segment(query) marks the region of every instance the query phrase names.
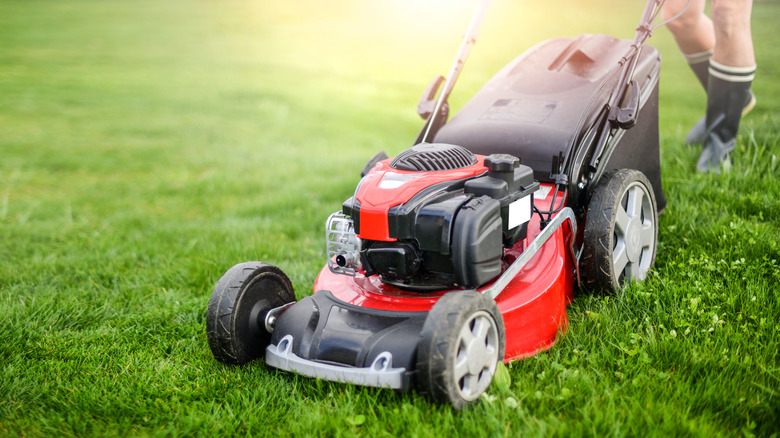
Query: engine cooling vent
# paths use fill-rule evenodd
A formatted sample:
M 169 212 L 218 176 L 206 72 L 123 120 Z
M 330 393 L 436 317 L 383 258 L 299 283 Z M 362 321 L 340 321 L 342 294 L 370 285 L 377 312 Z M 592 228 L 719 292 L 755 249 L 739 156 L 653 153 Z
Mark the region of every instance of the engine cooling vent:
M 419 144 L 401 153 L 391 162 L 390 167 L 400 170 L 413 171 L 436 171 L 457 169 L 469 166 L 475 164 L 477 160 L 476 156 L 466 149 L 462 147 L 454 145 L 437 143 L 431 144 Z

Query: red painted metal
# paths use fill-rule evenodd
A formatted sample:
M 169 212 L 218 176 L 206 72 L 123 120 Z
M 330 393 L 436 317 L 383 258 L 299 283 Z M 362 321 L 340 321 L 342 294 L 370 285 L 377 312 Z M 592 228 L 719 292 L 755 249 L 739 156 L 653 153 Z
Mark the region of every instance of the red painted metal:
M 568 248 L 571 236 L 571 229 L 564 223 L 553 235 L 523 269 L 495 299 L 504 318 L 506 345 L 505 361 L 523 358 L 552 346 L 559 333 L 565 332 L 568 322 L 566 307 L 573 299 L 574 268 L 572 258 Z M 538 222 L 534 224 L 538 228 Z
M 392 207 L 405 203 L 422 190 L 428 187 L 439 183 L 477 176 L 487 171 L 483 164 L 484 156 L 477 155 L 478 160 L 475 164 L 462 168 L 447 171 L 423 172 L 398 170 L 390 167 L 391 160 L 383 160 L 367 174 L 361 182 L 356 193 L 356 198 L 360 203 L 360 229 L 358 235 L 361 239 L 381 241 L 396 241 L 389 234 L 389 227 L 388 223 L 389 211 Z
M 521 271 L 496 298 L 496 302 L 503 316 L 505 329 L 506 345 L 505 362 L 530 356 L 553 345 L 559 333 L 565 332 L 568 322 L 566 307 L 573 299 L 574 267 L 570 247 L 573 236 L 571 228 L 566 221 L 552 236 Z M 428 311 L 445 291 L 426 293 L 410 292 L 382 283 L 377 276 L 368 277 L 358 274 L 354 277 L 334 274 L 325 266 L 314 283 L 314 290 L 330 290 L 338 300 L 368 308 L 395 311 Z M 504 251 L 505 266 L 509 266 L 540 232 L 538 216 L 534 216 L 529 224 L 527 238 Z M 552 199 L 553 187 L 548 185 L 542 185 L 542 189 L 536 194 L 547 193 L 543 199 L 535 198 L 533 203 L 541 210 L 549 209 Z M 365 226 L 362 211 L 366 204 L 361 205 L 361 227 Z M 452 172 L 446 172 L 448 181 L 452 179 Z M 559 192 L 557 204 L 563 197 L 563 192 Z M 430 185 L 430 181 L 426 181 L 425 186 Z M 487 284 L 482 289 L 491 286 Z

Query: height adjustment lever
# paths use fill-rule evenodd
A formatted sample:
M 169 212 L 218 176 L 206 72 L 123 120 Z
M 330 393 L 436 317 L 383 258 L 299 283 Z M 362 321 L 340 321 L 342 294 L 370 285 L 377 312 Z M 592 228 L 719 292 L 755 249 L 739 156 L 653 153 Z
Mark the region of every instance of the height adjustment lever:
M 431 115 L 435 108 L 436 104 L 435 96 L 445 79 L 443 76 L 436 76 L 427 87 L 422 95 L 417 107 L 417 112 L 423 120 L 427 120 Z
M 627 88 L 627 102 L 624 96 L 625 105 L 616 106 L 611 109 L 608 119 L 610 123 L 613 127 L 618 127 L 622 129 L 629 129 L 635 126 L 639 109 L 639 87 L 636 80 L 631 80 Z

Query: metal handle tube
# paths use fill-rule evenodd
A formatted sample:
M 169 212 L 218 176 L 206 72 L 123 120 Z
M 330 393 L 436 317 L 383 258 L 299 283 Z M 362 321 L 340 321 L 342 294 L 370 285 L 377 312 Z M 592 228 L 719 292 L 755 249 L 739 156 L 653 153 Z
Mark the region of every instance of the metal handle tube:
M 565 207 L 558 213 L 546 227 L 542 230 L 523 252 L 499 277 L 491 286 L 481 291 L 495 299 L 525 266 L 562 224 L 568 219 L 572 228 L 572 235 L 576 237 L 577 229 L 577 224 L 576 217 L 573 211 L 570 207 Z M 572 239 L 572 245 L 576 244 Z
M 456 57 L 449 71 L 443 88 L 436 102 L 433 112 L 428 120 L 425 132 L 421 139 L 421 143 L 427 143 L 431 130 L 434 125 L 435 120 L 439 115 L 451 92 L 471 49 L 476 41 L 479 29 L 489 6 L 492 0 L 480 0 L 465 35 Z

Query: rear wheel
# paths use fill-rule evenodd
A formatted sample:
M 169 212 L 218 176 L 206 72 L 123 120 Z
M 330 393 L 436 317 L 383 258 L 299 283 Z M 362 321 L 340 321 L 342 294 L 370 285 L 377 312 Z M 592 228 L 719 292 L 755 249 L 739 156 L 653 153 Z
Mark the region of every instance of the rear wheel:
M 207 315 L 207 336 L 209 345 L 214 356 L 220 362 L 240 365 L 251 361 L 261 356 L 270 342 L 271 335 L 265 328 L 265 319 L 268 311 L 294 301 L 295 297 L 291 282 L 281 269 L 269 264 L 258 262 L 246 262 L 234 266 L 225 273 L 216 285 L 208 306 Z
M 364 166 L 361 172 L 361 178 L 366 176 L 379 162 L 388 158 L 387 154 L 383 150 L 373 155 Z
M 584 247 L 580 263 L 580 268 L 584 283 L 588 289 L 616 293 L 632 281 L 643 281 L 654 263 L 657 247 L 658 218 L 654 193 L 650 183 L 642 172 L 630 169 L 623 169 L 616 171 L 605 173 L 594 189 L 588 206 L 583 238 Z
M 451 403 L 457 410 L 471 403 L 487 390 L 495 373 L 498 361 L 503 360 L 505 344 L 503 320 L 496 304 L 490 297 L 475 291 L 460 291 L 447 293 L 438 300 L 429 313 L 424 323 L 418 348 L 417 366 L 419 391 L 427 394 L 436 402 Z

